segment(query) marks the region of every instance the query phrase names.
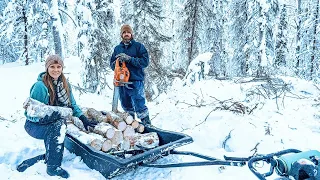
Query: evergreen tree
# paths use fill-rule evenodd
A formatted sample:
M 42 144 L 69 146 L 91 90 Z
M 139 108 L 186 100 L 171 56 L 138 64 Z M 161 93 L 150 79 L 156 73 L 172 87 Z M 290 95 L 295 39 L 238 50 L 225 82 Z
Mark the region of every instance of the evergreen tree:
M 286 4 L 284 4 L 281 11 L 280 16 L 280 22 L 279 22 L 277 38 L 276 43 L 276 50 L 275 65 L 278 66 L 285 66 L 286 64 L 286 56 L 288 52 L 287 43 L 287 30 L 288 26 L 287 21 L 287 8 Z

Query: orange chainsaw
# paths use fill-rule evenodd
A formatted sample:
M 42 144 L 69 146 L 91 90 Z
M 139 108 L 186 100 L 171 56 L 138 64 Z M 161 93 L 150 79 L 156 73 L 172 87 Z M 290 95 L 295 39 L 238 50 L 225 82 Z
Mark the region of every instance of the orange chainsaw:
M 121 86 L 125 86 L 126 88 L 131 89 L 133 89 L 128 86 L 128 84 L 132 84 L 132 82 L 129 82 L 130 72 L 126 66 L 126 63 L 119 60 L 119 58 L 116 59 L 116 60 L 114 72 L 114 82 L 113 80 L 114 85 L 114 89 L 112 105 L 112 111 L 114 112 L 118 112 L 117 108 L 118 108 L 119 91 L 119 87 Z

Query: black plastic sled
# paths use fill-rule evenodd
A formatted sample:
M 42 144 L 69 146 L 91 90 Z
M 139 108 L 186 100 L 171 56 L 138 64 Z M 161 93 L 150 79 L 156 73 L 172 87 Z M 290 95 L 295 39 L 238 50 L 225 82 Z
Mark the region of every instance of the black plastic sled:
M 99 171 L 103 176 L 107 178 L 111 178 L 118 175 L 133 169 L 137 166 L 141 165 L 145 163 L 152 162 L 161 157 L 169 153 L 173 149 L 193 142 L 193 139 L 191 137 L 184 134 L 175 132 L 167 131 L 152 127 L 145 127 L 145 132 L 156 132 L 159 137 L 159 146 L 153 149 L 147 150 L 143 152 L 138 153 L 128 158 L 124 158 L 99 151 L 97 151 L 90 147 L 82 143 L 78 140 L 67 134 L 65 140 L 65 146 L 70 152 L 74 153 L 79 156 L 81 156 L 86 165 L 90 168 Z

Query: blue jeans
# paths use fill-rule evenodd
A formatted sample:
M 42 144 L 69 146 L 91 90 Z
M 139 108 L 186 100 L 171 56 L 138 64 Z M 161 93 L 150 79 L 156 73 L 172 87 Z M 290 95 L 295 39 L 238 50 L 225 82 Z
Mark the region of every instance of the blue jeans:
M 136 113 L 138 118 L 142 119 L 149 115 L 148 109 L 146 105 L 145 95 L 144 90 L 144 85 L 143 81 L 133 81 L 132 84 L 127 85 L 133 89 L 130 89 L 124 86 L 121 86 L 119 90 L 120 98 L 121 105 L 124 111 L 127 112 L 135 118 L 134 113 Z
M 61 166 L 61 164 L 63 156 L 64 146 L 64 142 L 65 134 L 60 134 L 61 130 L 61 128 L 66 128 L 66 126 L 63 119 L 61 119 L 57 121 L 49 124 L 43 125 L 38 124 L 40 123 L 35 123 L 28 120 L 27 119 L 24 127 L 27 133 L 34 138 L 44 140 L 44 141 L 46 152 L 45 156 L 47 165 L 49 167 L 57 167 Z

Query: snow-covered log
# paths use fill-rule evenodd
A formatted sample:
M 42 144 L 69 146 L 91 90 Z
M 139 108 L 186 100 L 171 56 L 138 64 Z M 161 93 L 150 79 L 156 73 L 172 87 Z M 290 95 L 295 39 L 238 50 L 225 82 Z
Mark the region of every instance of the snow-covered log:
M 47 115 L 49 116 L 55 111 L 59 112 L 61 116 L 62 117 L 67 119 L 68 118 L 71 116 L 72 116 L 73 112 L 71 108 L 61 107 L 57 106 L 53 106 L 47 105 L 36 100 L 32 98 L 28 97 L 24 103 L 23 104 L 23 108 L 26 109 L 27 115 L 31 117 L 43 118 L 44 117 Z
M 135 145 L 134 146 L 134 149 L 140 149 L 140 147 L 148 149 L 154 148 L 158 146 L 159 146 L 159 138 L 156 132 L 151 132 L 149 133 L 143 133 L 145 134 L 135 133 L 135 134 L 131 139 L 130 137 L 131 144 Z
M 93 119 L 99 122 L 106 122 L 106 116 L 104 116 L 101 112 L 96 110 L 93 108 L 88 108 L 87 111 L 88 117 L 89 119 Z

